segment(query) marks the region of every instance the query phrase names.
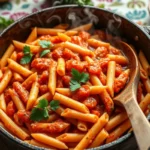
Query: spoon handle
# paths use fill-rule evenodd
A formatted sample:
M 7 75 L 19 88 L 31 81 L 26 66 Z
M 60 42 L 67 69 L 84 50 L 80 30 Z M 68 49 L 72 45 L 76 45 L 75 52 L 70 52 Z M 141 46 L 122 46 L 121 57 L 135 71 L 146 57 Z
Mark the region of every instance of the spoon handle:
M 140 149 L 141 150 L 148 150 L 150 147 L 150 125 L 148 121 L 142 111 L 138 105 L 136 99 L 132 97 L 131 99 L 126 102 L 125 103 L 124 105 L 128 115 L 133 128 L 134 132 L 138 145 Z

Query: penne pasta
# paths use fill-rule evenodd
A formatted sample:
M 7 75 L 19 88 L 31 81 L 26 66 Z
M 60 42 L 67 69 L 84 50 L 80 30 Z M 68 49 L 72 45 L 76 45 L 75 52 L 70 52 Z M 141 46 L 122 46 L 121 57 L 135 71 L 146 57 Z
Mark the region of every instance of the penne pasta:
M 84 113 L 88 113 L 89 111 L 87 107 L 83 104 L 70 98 L 58 93 L 55 93 L 54 97 L 52 98 L 55 100 L 59 100 L 61 104 L 62 104 L 69 107 Z
M 105 127 L 105 129 L 106 131 L 110 131 L 126 120 L 128 117 L 126 113 L 127 112 L 123 112 L 119 114 L 109 120 Z
M 32 145 L 45 148 L 48 150 L 56 150 L 54 147 L 46 145 L 47 144 L 43 144 L 33 139 L 29 140 L 31 141 L 24 141 L 27 142 Z
M 29 44 L 35 40 L 37 39 L 37 27 L 35 27 L 30 34 L 25 43 Z
M 41 49 L 40 46 L 36 46 L 29 44 L 24 43 L 17 41 L 13 40 L 13 43 L 15 47 L 19 50 L 24 50 L 22 49 L 26 46 L 29 46 L 32 53 L 35 53 L 40 52 Z
M 67 35 L 63 33 L 58 33 L 58 36 L 63 42 L 67 41 L 71 41 L 71 38 Z
M 33 82 L 30 92 L 26 107 L 26 111 L 27 110 L 31 109 L 34 104 L 36 101 L 38 96 L 39 90 L 39 84 L 37 80 L 34 82 Z
M 122 123 L 122 124 L 109 134 L 108 138 L 106 139 L 106 143 L 109 143 L 117 139 L 118 138 L 131 127 L 131 124 L 129 120 L 126 120 L 126 121 Z
M 25 132 L 17 125 L 4 113 L 6 112 L 3 112 L 0 108 L 0 117 L 2 122 L 4 123 L 5 127 L 9 129 L 12 133 L 18 137 L 23 140 L 25 140 L 29 138 L 29 135 Z
M 4 93 L 3 93 L 1 94 L 0 95 L 0 109 L 2 109 L 5 113 L 6 111 L 6 103 L 4 95 Z
M 107 71 L 107 75 L 106 84 L 108 91 L 112 98 L 113 96 L 114 98 L 114 88 L 115 74 L 115 70 L 116 62 L 114 61 L 109 61 Z
M 72 118 L 84 121 L 94 123 L 98 120 L 98 116 L 94 115 L 95 114 L 91 114 L 85 113 L 87 114 L 79 112 L 68 108 L 66 108 L 61 114 L 61 116 L 69 118 Z
M 58 34 L 56 33 L 62 33 L 66 31 L 62 29 L 46 28 L 39 28 L 38 26 L 37 30 L 37 34 L 40 35 L 53 35 L 53 36 Z
M 64 76 L 65 74 L 65 60 L 63 58 L 59 58 L 58 60 L 57 69 L 57 74 L 61 76 Z
M 120 55 L 116 55 L 108 54 L 107 56 L 111 61 L 115 61 L 117 63 L 121 65 L 127 65 L 128 63 L 128 59 L 124 56 Z
M 139 59 L 140 61 L 142 66 L 148 75 L 150 75 L 150 69 L 149 71 L 150 67 L 149 69 L 149 64 L 143 52 L 140 50 L 139 55 Z
M 9 59 L 8 60 L 8 65 L 9 63 L 8 67 L 14 71 L 15 71 L 23 76 L 27 77 L 28 76 L 32 74 L 32 72 L 19 64 L 13 60 Z
M 88 129 L 87 122 L 79 120 L 78 119 L 77 128 L 81 131 L 86 132 Z
M 105 42 L 99 41 L 101 40 L 93 39 L 89 39 L 88 42 L 89 45 L 95 47 L 95 48 L 105 46 L 103 47 L 109 48 L 110 44 Z
M 104 141 L 109 135 L 105 129 L 102 129 L 96 137 L 92 143 L 89 147 L 89 148 L 93 148 L 101 145 Z
M 31 87 L 32 84 L 35 80 L 36 82 L 37 72 L 36 72 L 32 74 L 22 83 L 22 85 L 25 89 L 29 89 L 27 88 Z
M 73 142 L 79 142 L 84 136 L 84 134 L 74 133 L 65 133 L 55 138 L 63 142 L 67 143 L 70 142 L 68 143 Z
M 11 97 L 11 98 L 13 101 L 15 105 L 18 110 L 25 110 L 25 107 L 23 103 L 20 99 L 16 92 L 12 89 L 9 89 L 9 93 Z
M 0 94 L 5 90 L 9 83 L 12 77 L 12 71 L 9 69 L 7 69 L 4 74 L 2 80 L 0 82 Z
M 74 52 L 78 53 L 84 56 L 88 56 L 86 55 L 90 56 L 94 56 L 94 53 L 91 51 L 78 45 L 71 43 L 67 41 L 67 42 L 64 43 L 64 47 L 69 49 L 73 51 Z
M 7 49 L 1 59 L 0 64 L 1 68 L 5 67 L 7 63 L 7 58 L 9 58 L 12 54 L 14 51 L 15 47 L 11 44 Z
M 32 133 L 31 136 L 36 140 L 44 144 L 46 144 L 50 146 L 52 146 L 56 148 L 63 149 L 68 149 L 68 147 L 62 142 L 54 138 L 44 134 L 40 133 Z
M 88 146 L 93 140 L 96 136 L 102 129 L 108 121 L 109 117 L 107 113 L 104 113 L 98 120 L 91 128 L 82 139 L 74 149 L 75 150 L 84 149 L 88 147 Z
M 49 68 L 49 73 L 48 86 L 49 90 L 52 95 L 54 95 L 56 87 L 56 79 L 57 81 L 56 71 L 57 67 L 56 69 L 57 65 L 57 63 L 55 62 L 53 62 L 51 66 Z

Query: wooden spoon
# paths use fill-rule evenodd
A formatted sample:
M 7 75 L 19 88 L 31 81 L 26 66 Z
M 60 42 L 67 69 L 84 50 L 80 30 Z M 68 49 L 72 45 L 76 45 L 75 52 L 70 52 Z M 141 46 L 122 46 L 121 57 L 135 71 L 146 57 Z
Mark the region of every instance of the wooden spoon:
M 118 95 L 115 97 L 114 98 L 115 103 L 121 103 L 124 107 L 125 108 L 129 118 L 132 125 L 137 142 L 140 149 L 141 150 L 148 150 L 149 147 L 150 149 L 150 125 L 148 121 L 140 108 L 138 104 L 136 99 L 137 97 L 137 88 L 139 80 L 140 74 L 139 68 L 138 59 L 135 53 L 135 52 L 127 43 L 123 42 L 119 42 L 119 46 L 123 51 L 123 52 L 127 57 L 129 61 L 129 68 L 131 72 L 130 73 L 130 79 L 127 85 L 123 91 Z

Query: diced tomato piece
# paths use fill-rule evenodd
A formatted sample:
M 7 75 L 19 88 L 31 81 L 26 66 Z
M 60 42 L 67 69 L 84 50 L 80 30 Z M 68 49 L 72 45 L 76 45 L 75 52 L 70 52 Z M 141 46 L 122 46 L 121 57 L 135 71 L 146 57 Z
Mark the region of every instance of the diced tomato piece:
M 70 50 L 66 48 L 65 48 L 63 52 L 63 57 L 62 55 L 63 58 L 68 60 L 72 58 L 76 60 L 80 60 L 79 56 L 78 55 L 74 53 Z
M 40 85 L 39 90 L 40 90 L 40 94 L 44 94 L 49 91 L 48 87 L 45 83 L 45 85 Z
M 88 45 L 87 43 L 83 41 L 81 37 L 77 36 L 72 36 L 71 38 L 71 42 L 78 45 L 85 47 L 89 46 Z
M 40 71 L 45 70 L 47 70 L 49 67 L 51 63 L 51 59 L 45 58 L 36 58 L 32 61 L 31 66 L 32 67 Z
M 17 62 L 21 62 L 20 61 L 24 55 L 24 53 L 22 52 L 18 52 L 17 55 Z
M 88 72 L 91 74 L 96 75 L 100 75 L 101 69 L 99 63 L 95 62 L 91 63 L 88 67 Z
M 56 87 L 59 88 L 63 88 L 63 82 L 61 77 L 59 75 L 57 79 L 57 83 Z
M 80 36 L 82 40 L 83 39 L 85 41 L 86 41 L 90 38 L 90 34 L 89 33 L 84 31 L 80 31 L 79 34 L 79 38 Z
M 107 71 L 108 64 L 109 60 L 109 58 L 102 58 L 99 60 L 100 66 L 101 68 L 104 73 L 108 72 Z
M 118 77 L 123 71 L 122 66 L 118 64 L 116 64 L 115 72 L 115 76 Z
M 43 71 L 41 76 L 40 76 L 38 81 L 40 85 L 41 84 L 47 84 L 48 80 L 48 71 L 46 70 L 44 71 Z
M 91 113 L 96 115 L 100 117 L 104 112 L 104 107 L 105 106 L 101 105 L 102 106 L 98 105 L 93 109 L 92 108 Z
M 6 102 L 7 103 L 11 101 L 11 97 L 9 93 L 9 89 L 6 89 L 4 93 L 4 97 Z
M 13 87 L 16 92 L 24 103 L 26 104 L 27 103 L 29 94 L 27 90 L 25 90 L 23 86 L 18 82 L 14 82 L 13 85 Z
M 49 35 L 42 35 L 40 38 L 40 40 L 48 40 L 52 37 Z
M 15 115 L 16 109 L 16 108 L 13 102 L 14 101 L 10 101 L 7 105 L 6 110 L 7 115 L 11 117 L 13 117 L 14 113 Z
M 92 108 L 96 107 L 97 103 L 97 100 L 93 97 L 89 96 L 91 97 L 86 98 L 83 102 L 83 104 L 84 104 L 90 109 L 94 109 Z
M 62 51 L 63 51 L 63 47 L 59 47 L 55 49 L 52 53 L 52 58 L 56 60 L 59 58 L 61 58 L 63 54 Z
M 69 85 L 71 78 L 70 76 L 66 75 L 62 77 L 63 84 L 66 86 L 70 86 Z
M 88 63 L 83 61 L 84 62 L 82 62 L 75 60 L 70 60 L 66 61 L 66 70 L 71 71 L 72 67 L 73 68 L 79 71 L 80 72 L 84 71 L 84 70 L 88 65 Z
M 30 119 L 30 112 L 25 110 L 20 110 L 16 113 L 20 121 L 24 123 L 30 123 L 31 122 Z
M 96 56 L 96 58 L 101 58 L 106 57 L 106 56 L 108 53 L 108 49 L 107 48 L 102 46 L 103 47 L 98 47 L 94 52 Z
M 53 36 L 50 38 L 51 42 L 55 44 L 55 43 L 59 43 L 63 41 L 57 36 Z
M 90 87 L 87 85 L 82 85 L 75 93 L 75 94 L 78 98 L 79 100 L 84 99 L 86 99 L 90 94 Z

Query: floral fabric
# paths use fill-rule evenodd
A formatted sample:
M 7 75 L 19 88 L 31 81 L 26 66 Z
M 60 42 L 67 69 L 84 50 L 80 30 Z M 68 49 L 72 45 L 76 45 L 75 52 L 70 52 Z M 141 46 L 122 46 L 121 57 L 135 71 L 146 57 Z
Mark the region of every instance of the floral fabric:
M 148 1 L 150 0 L 92 0 L 95 6 L 102 8 L 108 9 L 116 13 L 120 14 L 137 23 L 141 25 L 148 25 L 150 21 L 149 19 L 148 6 Z M 9 2 L 1 4 L 0 5 L 0 27 L 5 27 L 11 23 L 13 19 L 13 21 L 15 21 L 21 17 L 22 17 L 29 14 L 30 13 L 35 12 L 38 10 L 45 8 L 50 7 L 50 0 L 9 0 Z

